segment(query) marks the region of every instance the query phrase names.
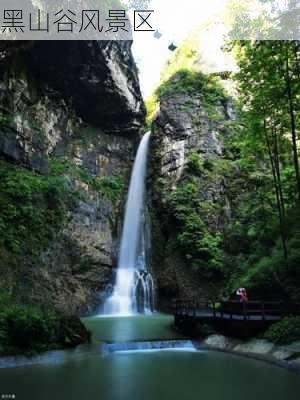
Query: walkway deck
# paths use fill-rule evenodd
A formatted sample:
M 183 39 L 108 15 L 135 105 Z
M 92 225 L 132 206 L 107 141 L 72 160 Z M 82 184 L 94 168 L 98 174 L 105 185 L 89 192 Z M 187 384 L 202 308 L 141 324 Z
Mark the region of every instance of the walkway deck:
M 211 323 L 215 328 L 225 334 L 241 336 L 254 335 L 265 330 L 269 326 L 287 316 L 300 316 L 300 303 L 289 303 L 281 301 L 250 301 L 246 303 L 242 303 L 238 301 L 222 301 L 202 300 L 198 301 L 192 300 L 175 300 L 173 313 L 175 318 L 175 326 L 184 331 L 196 331 L 197 324 Z

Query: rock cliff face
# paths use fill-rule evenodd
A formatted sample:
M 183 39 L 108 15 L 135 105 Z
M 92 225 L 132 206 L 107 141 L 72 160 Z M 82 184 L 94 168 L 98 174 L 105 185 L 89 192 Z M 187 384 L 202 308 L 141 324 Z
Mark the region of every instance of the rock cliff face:
M 170 304 L 170 298 L 196 298 L 208 296 L 215 288 L 211 286 L 209 273 L 205 278 L 192 263 L 195 256 L 192 249 L 183 249 L 181 243 L 187 238 L 182 236 L 183 231 L 192 233 L 194 242 L 208 234 L 211 241 L 231 218 L 230 206 L 226 193 L 226 177 L 220 168 L 221 164 L 226 157 L 226 151 L 224 147 L 224 140 L 228 135 L 228 126 L 235 117 L 232 100 L 228 97 L 224 96 L 214 99 L 213 104 L 208 104 L 204 93 L 200 91 L 187 91 L 179 89 L 168 91 L 160 96 L 160 107 L 159 112 L 153 124 L 151 172 L 150 180 L 151 192 L 152 228 L 154 238 L 152 263 L 156 273 L 161 304 L 166 300 L 166 305 Z M 184 203 L 192 200 L 195 193 L 195 211 L 201 219 L 198 224 L 202 223 L 200 231 L 192 228 L 198 217 L 193 214 L 193 203 L 189 206 Z M 203 256 L 200 255 L 199 263 L 206 264 L 207 254 L 203 250 Z M 169 84 L 178 86 L 179 76 L 174 76 Z M 185 226 L 182 230 L 182 222 L 185 218 Z M 183 214 L 189 212 L 191 216 Z
M 14 43 L 1 44 L 0 79 L 0 158 L 8 165 L 16 165 L 20 170 L 24 168 L 35 176 L 51 177 L 62 164 L 69 167 L 60 171 L 58 175 L 64 175 L 72 188 L 80 189 L 80 195 L 67 211 L 67 222 L 56 228 L 54 237 L 32 257 L 24 243 L 18 243 L 18 254 L 3 240 L 0 245 L 2 257 L 0 286 L 11 292 L 15 298 L 56 308 L 68 313 L 87 310 L 87 306 L 97 302 L 98 291 L 103 291 L 113 278 L 120 222 L 129 174 L 139 136 L 143 127 L 145 111 L 139 87 L 136 67 L 130 50 L 131 42 L 49 42 Z M 2 189 L 7 190 L 7 183 L 2 183 Z M 13 221 L 22 228 L 22 221 Z M 18 265 L 10 265 L 16 259 Z

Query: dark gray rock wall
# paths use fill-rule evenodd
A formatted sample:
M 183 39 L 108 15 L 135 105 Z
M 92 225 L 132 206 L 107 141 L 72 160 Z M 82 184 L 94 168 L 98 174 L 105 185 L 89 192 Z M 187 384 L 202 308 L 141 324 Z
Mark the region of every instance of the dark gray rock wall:
M 145 113 L 143 100 L 140 92 L 137 71 L 130 49 L 131 42 L 50 42 L 1 43 L 0 79 L 0 156 L 10 162 L 44 174 L 50 174 L 49 162 L 53 157 L 66 159 L 83 168 L 93 177 L 121 176 L 127 183 L 139 137 L 143 130 Z M 57 235 L 56 239 L 40 257 L 38 261 L 24 259 L 24 267 L 15 272 L 7 266 L 1 273 L 0 284 L 13 291 L 18 281 L 18 293 L 13 294 L 23 301 L 36 302 L 57 308 L 68 313 L 86 310 L 97 303 L 97 298 L 113 280 L 113 269 L 116 263 L 118 241 L 126 190 L 117 202 L 113 202 L 96 192 L 79 180 L 75 184 L 80 186 L 85 193 L 74 209 L 70 210 L 69 222 Z

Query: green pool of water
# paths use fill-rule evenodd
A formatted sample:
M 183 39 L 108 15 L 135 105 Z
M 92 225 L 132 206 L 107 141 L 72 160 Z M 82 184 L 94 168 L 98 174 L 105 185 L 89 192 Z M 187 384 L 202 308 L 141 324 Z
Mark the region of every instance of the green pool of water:
M 91 317 L 82 319 L 83 322 L 92 333 L 94 342 L 108 341 L 111 342 L 137 341 L 158 340 L 182 338 L 182 336 L 173 329 L 174 317 L 169 315 L 159 314 L 148 316 L 118 317 L 119 318 L 111 317 Z
M 262 362 L 215 352 L 161 350 L 155 351 L 131 351 L 103 353 L 99 344 L 95 343 L 74 350 L 50 353 L 36 360 L 41 364 L 0 369 L 0 395 L 15 394 L 17 400 L 88 400 L 92 399 L 111 400 L 230 400 L 234 399 L 253 400 L 295 400 L 300 392 L 300 378 L 294 373 Z M 133 338 L 139 340 L 153 337 L 171 339 L 167 334 L 170 319 L 159 316 L 146 320 L 144 318 L 107 320 L 103 319 L 86 319 L 85 321 L 95 334 L 96 342 L 107 338 L 117 340 L 126 340 L 132 333 L 131 327 L 135 325 L 139 332 L 133 330 Z M 119 327 L 118 331 L 114 332 L 115 327 Z

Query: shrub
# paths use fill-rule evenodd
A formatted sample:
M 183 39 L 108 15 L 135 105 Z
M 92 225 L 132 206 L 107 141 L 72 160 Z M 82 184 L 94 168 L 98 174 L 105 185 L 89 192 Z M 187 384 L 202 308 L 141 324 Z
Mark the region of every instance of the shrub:
M 200 176 L 202 176 L 201 175 L 203 168 L 203 161 L 199 154 L 195 152 L 193 152 L 189 155 L 187 165 L 187 172 L 193 175 Z
M 208 324 L 202 324 L 198 323 L 196 327 L 196 329 L 197 335 L 198 335 L 203 339 L 207 337 L 216 333 L 215 329 L 210 325 Z
M 54 341 L 56 336 L 57 322 L 55 316 L 49 313 L 44 313 L 40 310 L 36 308 L 30 307 L 13 306 L 5 312 L 6 328 L 9 339 L 9 345 L 24 350 L 29 349 L 33 349 L 38 346 Z
M 52 174 L 63 176 L 66 174 L 76 180 L 82 181 L 83 182 L 90 187 L 90 189 L 99 193 L 114 203 L 116 203 L 121 197 L 125 188 L 125 183 L 123 177 L 115 175 L 111 176 L 105 176 L 101 177 L 97 176 L 93 176 L 87 169 L 81 166 L 78 166 L 66 159 L 53 158 L 50 162 L 51 166 Z
M 286 317 L 281 321 L 273 325 L 266 331 L 264 335 L 265 339 L 269 340 L 277 344 L 286 344 L 291 343 L 295 341 L 300 340 L 300 317 Z
M 172 214 L 176 220 L 177 226 L 176 244 L 186 256 L 192 257 L 193 261 L 191 264 L 194 269 L 209 275 L 215 270 L 220 270 L 222 266 L 222 260 L 223 254 L 221 246 L 222 242 L 222 235 L 217 232 L 210 232 L 210 228 L 205 219 L 205 215 L 210 211 L 206 209 L 206 203 L 199 198 L 200 184 L 196 179 L 191 178 L 186 181 L 181 183 L 176 190 L 170 194 L 169 200 Z
M 90 183 L 93 189 L 103 194 L 104 198 L 105 197 L 114 203 L 115 203 L 119 200 L 120 200 L 122 194 L 125 188 L 125 184 L 122 178 L 118 176 L 107 176 L 105 177 L 97 178 L 93 178 Z
M 183 93 L 191 95 L 202 95 L 204 101 L 206 105 L 210 105 L 214 104 L 218 101 L 226 98 L 225 92 L 217 77 L 206 75 L 201 72 L 196 71 L 187 69 L 181 69 L 172 76 L 166 81 L 162 83 L 156 91 L 155 95 L 159 98 L 177 93 Z
M 89 341 L 90 337 L 89 333 L 78 317 L 72 316 L 65 317 L 48 311 L 43 311 L 36 307 L 14 305 L 10 305 L 0 310 L 0 354 L 22 354 L 31 355 L 42 351 L 66 347 L 73 347 L 85 342 Z

